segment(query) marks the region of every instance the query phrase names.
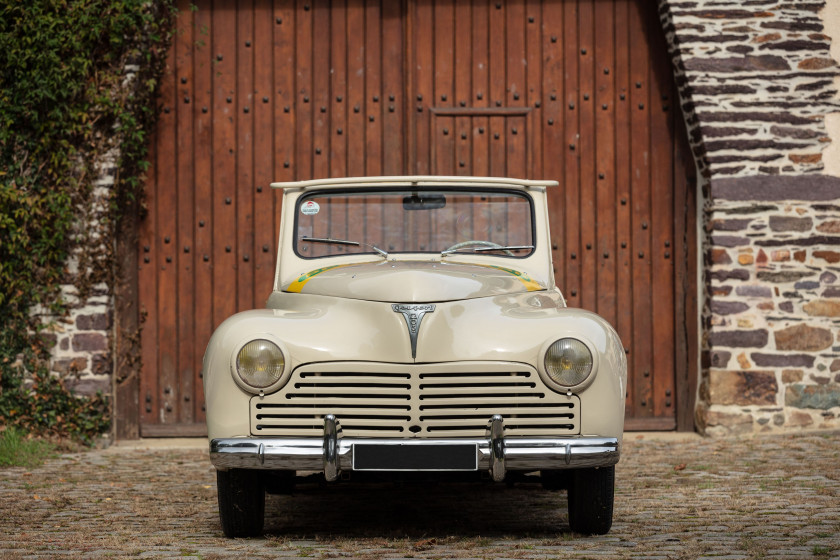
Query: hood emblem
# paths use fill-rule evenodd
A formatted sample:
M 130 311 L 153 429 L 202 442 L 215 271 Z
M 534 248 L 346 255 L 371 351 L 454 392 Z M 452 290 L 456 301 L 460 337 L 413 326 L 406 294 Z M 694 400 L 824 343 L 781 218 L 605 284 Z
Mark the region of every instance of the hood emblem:
M 425 314 L 434 312 L 435 308 L 435 304 L 392 304 L 392 308 L 394 312 L 400 313 L 404 316 L 408 329 L 411 343 L 412 359 L 416 358 L 416 352 L 417 338 L 421 322 Z

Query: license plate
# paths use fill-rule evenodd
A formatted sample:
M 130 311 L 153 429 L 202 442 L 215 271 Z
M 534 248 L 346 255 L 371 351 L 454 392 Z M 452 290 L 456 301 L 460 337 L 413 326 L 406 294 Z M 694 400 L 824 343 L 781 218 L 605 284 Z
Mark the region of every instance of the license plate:
M 475 471 L 478 467 L 477 462 L 478 458 L 477 444 L 437 444 L 419 445 L 397 444 L 353 444 L 353 469 L 361 471 L 365 470 L 372 471 Z

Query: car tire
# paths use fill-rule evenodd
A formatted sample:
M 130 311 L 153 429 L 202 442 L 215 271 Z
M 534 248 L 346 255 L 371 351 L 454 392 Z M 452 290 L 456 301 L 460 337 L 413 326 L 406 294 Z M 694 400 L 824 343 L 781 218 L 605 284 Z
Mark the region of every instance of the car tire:
M 608 533 L 612 524 L 614 497 L 615 466 L 597 468 L 577 469 L 572 472 L 568 494 L 569 525 L 573 532 L 588 535 L 602 535 Z
M 217 471 L 217 480 L 219 515 L 223 532 L 228 538 L 258 536 L 262 534 L 264 521 L 265 499 L 265 491 L 259 471 L 232 469 L 225 471 Z

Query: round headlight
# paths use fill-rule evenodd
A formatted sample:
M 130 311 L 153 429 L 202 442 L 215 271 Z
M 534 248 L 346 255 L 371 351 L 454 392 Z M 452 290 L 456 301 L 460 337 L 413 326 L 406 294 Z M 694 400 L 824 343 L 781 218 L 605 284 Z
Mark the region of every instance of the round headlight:
M 279 347 L 270 341 L 263 339 L 258 339 L 247 343 L 239 351 L 236 361 L 236 370 L 243 382 L 249 386 L 260 389 L 270 386 L 279 380 L 283 372 L 285 365 L 284 357 Z
M 555 341 L 549 348 L 545 355 L 544 363 L 546 372 L 553 381 L 564 387 L 572 387 L 583 383 L 592 371 L 593 361 L 591 352 L 583 342 L 572 338 L 566 338 Z

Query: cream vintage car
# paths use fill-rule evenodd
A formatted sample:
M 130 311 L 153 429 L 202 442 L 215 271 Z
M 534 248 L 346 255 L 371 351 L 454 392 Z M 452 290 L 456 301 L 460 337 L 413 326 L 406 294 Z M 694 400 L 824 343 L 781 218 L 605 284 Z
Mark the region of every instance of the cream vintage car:
M 284 191 L 276 278 L 265 309 L 242 312 L 227 319 L 213 334 L 204 357 L 203 374 L 211 461 L 216 468 L 221 526 L 228 537 L 253 536 L 263 532 L 265 493 L 289 492 L 302 472 L 321 472 L 326 481 L 359 482 L 429 476 L 432 480 L 472 477 L 477 481 L 536 481 L 551 489 L 567 489 L 570 529 L 583 534 L 604 534 L 611 528 L 614 496 L 614 466 L 619 460 L 623 432 L 626 361 L 620 338 L 605 320 L 586 310 L 569 308 L 554 282 L 546 197 L 556 182 L 498 178 L 413 176 L 331 179 L 271 184 Z

